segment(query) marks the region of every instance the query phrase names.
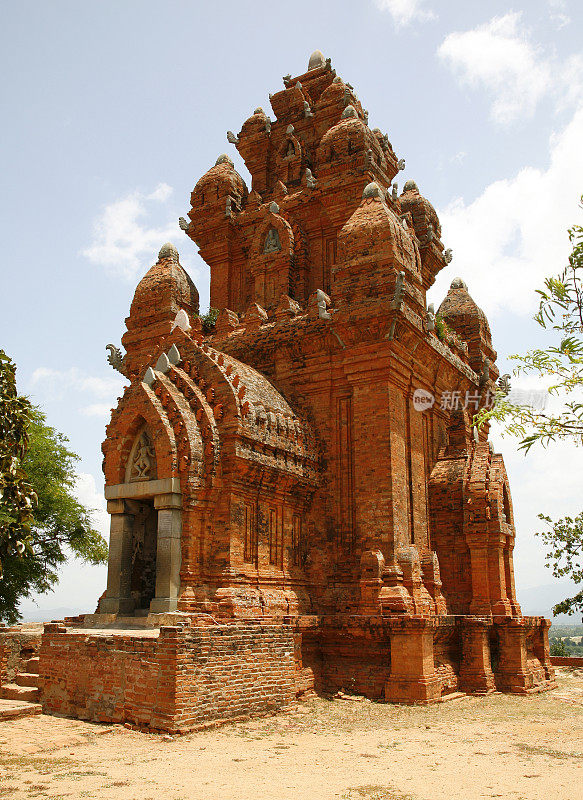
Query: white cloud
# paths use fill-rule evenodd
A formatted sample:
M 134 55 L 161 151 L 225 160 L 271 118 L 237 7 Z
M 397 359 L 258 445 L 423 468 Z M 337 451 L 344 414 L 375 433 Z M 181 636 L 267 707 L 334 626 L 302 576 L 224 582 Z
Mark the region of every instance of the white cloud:
M 432 10 L 425 8 L 425 0 L 375 0 L 378 8 L 383 11 L 389 11 L 397 28 L 404 27 L 409 25 L 414 22 L 426 22 L 437 18 L 437 16 Z
M 569 24 L 571 20 L 567 12 L 567 5 L 566 0 L 548 0 L 549 14 L 551 19 L 559 29 Z
M 115 375 L 105 378 L 89 375 L 74 367 L 64 370 L 57 370 L 45 367 L 38 367 L 31 376 L 31 385 L 41 392 L 44 400 L 59 400 L 70 394 L 71 391 L 85 393 L 100 399 L 111 399 L 112 404 L 116 403 L 116 398 L 122 391 L 124 384 L 124 379 Z M 96 404 L 87 408 L 103 408 L 105 404 Z M 91 414 L 90 412 L 82 411 Z
M 582 218 L 578 203 L 583 190 L 583 107 L 562 132 L 550 138 L 550 164 L 546 170 L 529 167 L 523 169 L 513 177 L 490 184 L 477 199 L 469 203 L 460 197 L 440 212 L 444 242 L 454 250 L 454 264 L 439 276 L 432 294 L 437 298 L 443 297 L 454 274 L 460 274 L 468 284 L 471 295 L 488 312 L 504 309 L 517 314 L 532 313 L 536 304 L 535 289 L 541 286 L 544 278 L 557 273 L 566 265 L 570 250 L 567 229 Z
M 173 191 L 169 184 L 161 183 L 152 193 L 146 194 L 136 190 L 106 206 L 94 224 L 92 244 L 81 253 L 93 263 L 105 267 L 111 272 L 131 280 L 147 266 L 154 263 L 159 248 L 168 240 L 175 240 L 180 236 L 177 220 L 168 220 L 169 212 L 165 206 Z M 144 222 L 153 216 L 157 219 L 151 226 Z
M 532 116 L 539 101 L 553 88 L 553 76 L 551 60 L 543 58 L 541 52 L 530 40 L 527 33 L 520 30 L 521 12 L 509 12 L 469 31 L 449 33 L 437 51 L 439 58 L 448 65 L 462 84 L 474 89 L 482 87 L 492 96 L 491 115 L 496 122 L 506 124 L 523 115 Z
M 106 509 L 106 503 L 102 488 L 98 489 L 93 475 L 84 472 L 78 473 L 74 489 L 74 493 L 77 498 L 84 506 L 92 511 L 91 517 L 96 529 L 108 540 L 109 536 L 109 515 Z

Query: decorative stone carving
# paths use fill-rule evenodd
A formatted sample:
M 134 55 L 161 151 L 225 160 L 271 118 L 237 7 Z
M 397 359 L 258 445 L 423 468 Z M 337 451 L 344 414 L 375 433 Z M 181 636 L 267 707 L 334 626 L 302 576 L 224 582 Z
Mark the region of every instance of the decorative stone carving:
M 306 167 L 305 173 L 304 173 L 306 185 L 308 189 L 313 189 L 316 187 L 317 183 L 310 169 Z
M 430 303 L 427 309 L 425 322 L 426 328 L 430 332 L 435 329 L 435 314 L 434 303 Z
M 508 373 L 504 373 L 499 379 L 497 383 L 499 388 L 504 395 L 508 395 L 511 390 L 511 375 Z
M 183 216 L 179 217 L 179 226 L 183 231 L 187 231 L 189 226 L 188 222 Z
M 308 309 L 310 317 L 316 317 L 320 319 L 326 320 L 330 319 L 330 315 L 327 309 L 331 302 L 330 298 L 322 289 L 318 289 L 311 294 L 308 300 Z
M 238 144 L 238 138 L 231 130 L 227 131 L 227 139 L 229 143 L 236 145 Z
M 130 481 L 151 480 L 155 478 L 154 470 L 155 462 L 155 451 L 148 433 L 144 430 L 140 435 L 137 444 L 134 449 L 130 473 Z
M 267 254 L 276 252 L 280 252 L 282 248 L 278 231 L 272 226 L 268 231 L 266 237 L 263 250 L 263 254 Z
M 122 354 L 121 350 L 112 344 L 108 344 L 105 349 L 109 351 L 107 358 L 108 363 L 112 366 L 112 368 L 119 372 L 126 377 L 126 371 Z

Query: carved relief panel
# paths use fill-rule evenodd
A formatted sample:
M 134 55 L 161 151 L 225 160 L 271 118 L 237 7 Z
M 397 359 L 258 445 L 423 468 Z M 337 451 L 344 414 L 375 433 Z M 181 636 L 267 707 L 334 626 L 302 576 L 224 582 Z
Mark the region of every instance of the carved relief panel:
M 156 455 L 151 435 L 145 427 L 137 435 L 127 463 L 125 481 L 129 482 L 157 480 L 157 475 Z

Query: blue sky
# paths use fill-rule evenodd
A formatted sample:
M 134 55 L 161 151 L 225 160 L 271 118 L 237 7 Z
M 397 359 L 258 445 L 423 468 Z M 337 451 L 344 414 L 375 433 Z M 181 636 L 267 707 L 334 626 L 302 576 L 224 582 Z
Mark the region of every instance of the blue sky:
M 227 128 L 236 132 L 258 104 L 269 110 L 268 94 L 282 88 L 282 75 L 303 73 L 312 50 L 321 49 L 342 77 L 352 83 L 370 115 L 370 125 L 384 130 L 407 166 L 401 182 L 412 177 L 441 214 L 444 240 L 455 256 L 429 298 L 439 303 L 453 277 L 463 275 L 475 300 L 487 310 L 504 372 L 506 355 L 544 341 L 532 320 L 536 285 L 563 266 L 569 250 L 566 228 L 583 217 L 577 203 L 583 191 L 583 5 L 575 0 L 521 0 L 515 3 L 424 0 L 362 0 L 358 2 L 201 2 L 136 0 L 89 2 L 54 0 L 50 3 L 0 1 L 3 34 L 0 148 L 2 184 L 0 223 L 3 243 L 0 343 L 18 363 L 19 390 L 30 394 L 81 455 L 79 497 L 98 509 L 96 521 L 106 533 L 108 523 L 103 509 L 100 445 L 108 415 L 123 383 L 106 363 L 105 343 L 119 343 L 135 286 L 165 240 L 172 239 L 200 291 L 202 306 L 208 304 L 209 275 L 193 244 L 178 228 L 177 217 L 188 211 L 192 186 L 222 152 L 229 152 L 246 179 L 245 168 L 225 136 Z M 494 437 L 509 467 L 518 528 L 515 562 L 519 589 L 552 582 L 534 533 L 538 510 L 557 516 L 580 511 L 581 459 L 575 448 L 563 445 L 523 458 L 512 440 Z M 72 606 L 91 610 L 105 583 L 105 571 L 70 562 L 56 591 L 39 602 L 47 607 Z

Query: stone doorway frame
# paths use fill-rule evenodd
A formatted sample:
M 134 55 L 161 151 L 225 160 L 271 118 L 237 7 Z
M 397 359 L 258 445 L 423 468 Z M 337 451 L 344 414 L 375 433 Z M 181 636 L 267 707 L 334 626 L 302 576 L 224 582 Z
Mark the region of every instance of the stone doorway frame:
M 100 601 L 100 614 L 133 615 L 135 609 L 131 593 L 133 516 L 125 500 L 154 500 L 154 509 L 158 512 L 156 566 L 156 585 L 155 596 L 150 604 L 150 613 L 176 612 L 180 586 L 182 515 L 182 496 L 178 477 L 157 480 L 135 482 L 113 485 L 105 488 L 105 497 L 107 501 L 107 510 L 111 517 L 107 589 L 105 597 Z

